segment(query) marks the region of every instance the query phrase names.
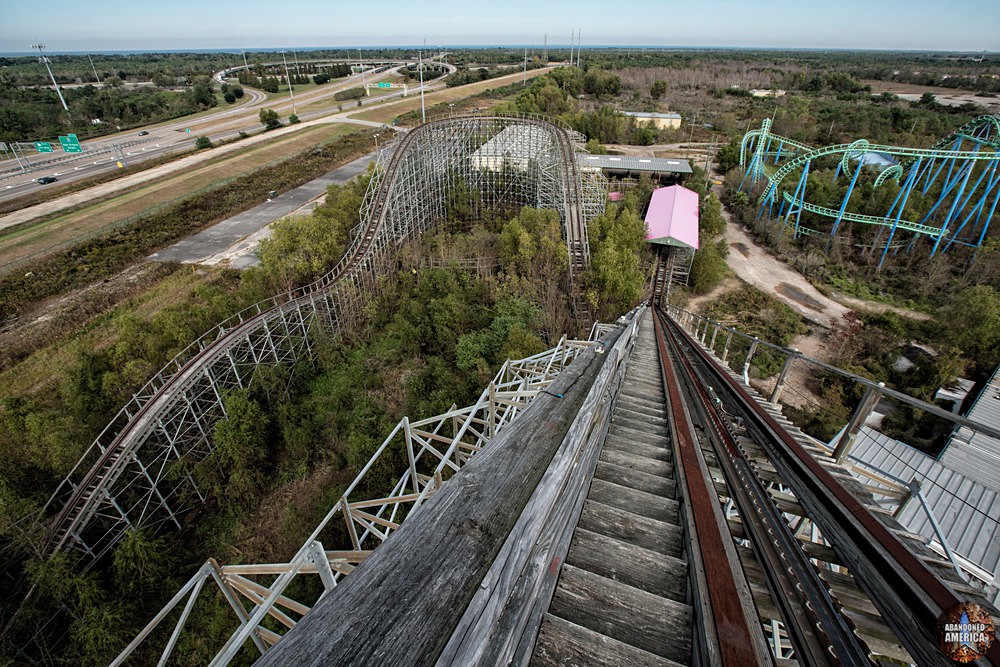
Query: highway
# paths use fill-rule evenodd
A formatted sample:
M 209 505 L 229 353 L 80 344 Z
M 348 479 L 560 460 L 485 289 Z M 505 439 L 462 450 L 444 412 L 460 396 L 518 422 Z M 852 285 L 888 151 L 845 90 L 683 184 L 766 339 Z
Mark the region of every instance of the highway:
M 396 75 L 407 62 L 395 62 L 391 68 L 379 73 L 371 72 L 359 73 L 297 95 L 292 99 L 285 95 L 271 100 L 261 91 L 244 87 L 246 96 L 235 106 L 193 117 L 183 118 L 81 143 L 85 151 L 74 157 L 61 152 L 54 152 L 48 157 L 38 154 L 27 156 L 31 164 L 26 173 L 15 159 L 0 162 L 0 202 L 18 198 L 39 188 L 50 188 L 55 186 L 36 183 L 40 176 L 54 176 L 59 182 L 76 181 L 118 168 L 120 158 L 130 165 L 143 162 L 163 155 L 193 149 L 197 137 L 207 136 L 214 142 L 234 139 L 241 133 L 258 133 L 262 127 L 257 116 L 262 108 L 274 109 L 282 118 L 287 118 L 295 107 L 301 122 L 340 115 L 342 111 L 332 106 L 332 97 L 337 93 L 360 85 L 388 79 Z M 387 94 L 360 99 L 362 107 L 377 104 L 402 96 L 404 91 L 394 91 Z M 444 76 L 424 84 L 424 92 L 444 87 Z M 357 113 L 357 102 L 349 99 L 340 106 L 351 105 L 350 113 Z M 420 94 L 418 85 L 409 90 L 406 94 Z M 212 77 L 217 82 L 222 81 L 222 71 Z M 323 108 L 308 108 L 327 101 Z M 456 70 L 454 66 L 445 64 L 450 73 Z M 149 134 L 140 136 L 141 130 Z

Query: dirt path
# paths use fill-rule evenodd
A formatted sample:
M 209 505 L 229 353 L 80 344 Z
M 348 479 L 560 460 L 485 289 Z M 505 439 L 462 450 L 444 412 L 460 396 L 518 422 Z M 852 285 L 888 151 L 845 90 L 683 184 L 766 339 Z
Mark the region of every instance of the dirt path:
M 727 221 L 725 237 L 729 247 L 728 264 L 741 279 L 778 298 L 802 315 L 806 319 L 825 328 L 835 328 L 851 309 L 821 294 L 799 273 L 754 243 L 741 226 L 732 222 L 726 212 Z

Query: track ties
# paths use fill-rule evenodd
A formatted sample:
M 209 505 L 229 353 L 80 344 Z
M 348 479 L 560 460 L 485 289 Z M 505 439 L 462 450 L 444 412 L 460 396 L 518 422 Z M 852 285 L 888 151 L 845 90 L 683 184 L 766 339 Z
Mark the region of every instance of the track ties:
M 689 569 L 685 554 L 685 531 L 682 527 L 682 510 L 675 496 L 675 477 L 651 317 L 642 323 L 595 476 L 554 595 L 540 631 L 532 659 L 534 665 L 632 665 L 665 666 L 691 663 L 693 610 L 688 603 Z

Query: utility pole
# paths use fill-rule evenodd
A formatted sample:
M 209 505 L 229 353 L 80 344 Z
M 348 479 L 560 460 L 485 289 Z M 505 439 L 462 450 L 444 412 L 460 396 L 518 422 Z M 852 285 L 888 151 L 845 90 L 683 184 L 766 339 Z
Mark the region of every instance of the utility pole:
M 297 116 L 295 108 L 294 97 L 288 69 L 286 57 L 285 58 L 286 51 L 282 50 L 280 53 L 282 54 L 285 72 L 286 72 L 286 82 L 288 85 L 289 91 L 292 107 L 292 114 Z
M 359 67 L 361 71 L 362 77 L 362 86 L 364 87 L 366 86 L 365 77 L 365 71 L 361 55 L 361 50 L 362 49 L 358 48 L 359 58 Z
M 543 56 L 542 57 L 543 64 L 548 64 L 547 45 L 547 32 L 544 36 Z
M 242 53 L 243 58 L 246 72 L 249 73 L 249 67 L 247 59 L 245 50 L 243 50 Z
M 31 48 L 39 50 L 39 62 L 44 64 L 49 74 L 59 98 L 65 111 L 69 113 L 68 107 L 63 97 L 60 89 L 49 66 L 49 59 L 43 55 L 43 50 L 46 45 L 38 43 L 40 44 L 32 44 Z
M 426 123 L 426 118 L 424 94 L 424 86 L 422 62 L 422 51 L 418 51 L 418 68 L 420 79 L 421 108 L 422 118 L 422 123 Z
M 90 54 L 88 52 L 88 59 L 90 62 L 98 84 L 101 84 L 101 81 L 95 67 Z
M 297 51 L 293 50 L 293 56 L 295 64 L 296 71 L 297 73 L 297 77 L 300 77 L 301 75 L 299 68 L 299 64 L 297 58 Z
M 577 67 L 580 67 L 582 47 L 582 29 L 578 29 L 577 48 Z
M 526 86 L 526 77 L 527 55 L 527 48 L 525 48 L 524 55 L 524 63 L 523 78 L 522 87 Z

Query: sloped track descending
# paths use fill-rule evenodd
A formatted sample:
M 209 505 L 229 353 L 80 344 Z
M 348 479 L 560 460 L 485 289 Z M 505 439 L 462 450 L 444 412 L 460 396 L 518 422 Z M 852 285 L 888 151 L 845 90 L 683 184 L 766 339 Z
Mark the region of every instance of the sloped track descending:
M 485 177 L 472 158 L 485 139 L 512 128 L 537 127 L 541 132 L 519 134 L 543 138 L 541 142 L 527 138 L 517 146 L 526 168 L 520 193 L 493 192 L 494 197 L 519 196 L 524 204 L 557 208 L 566 226 L 566 237 L 574 272 L 584 269 L 587 263 L 584 202 L 592 216 L 600 189 L 584 185 L 575 157 L 582 144 L 582 137 L 543 118 L 491 116 L 435 120 L 404 135 L 392 150 L 382 150 L 348 250 L 334 269 L 316 282 L 261 303 L 217 325 L 184 350 L 122 408 L 56 490 L 42 512 L 48 522 L 48 554 L 75 547 L 96 560 L 108 552 L 129 528 L 181 525 L 181 514 L 203 498 L 191 474 L 191 466 L 211 454 L 210 434 L 215 423 L 224 416 L 223 398 L 228 391 L 251 385 L 256 368 L 291 363 L 310 354 L 310 339 L 320 330 L 332 335 L 356 319 L 381 273 L 390 267 L 391 249 L 433 227 L 445 214 L 445 197 L 457 173 L 488 191 L 499 179 Z

